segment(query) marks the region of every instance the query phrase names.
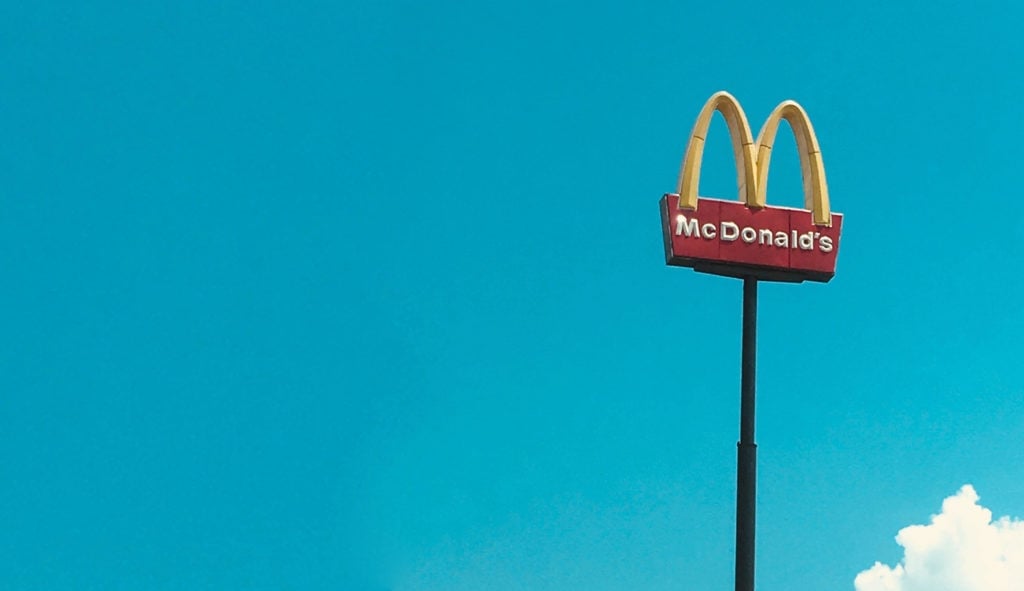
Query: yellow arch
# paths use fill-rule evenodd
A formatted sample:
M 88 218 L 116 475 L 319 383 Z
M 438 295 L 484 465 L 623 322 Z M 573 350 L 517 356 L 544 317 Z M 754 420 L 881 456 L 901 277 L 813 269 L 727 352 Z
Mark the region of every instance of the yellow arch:
M 757 139 L 756 188 L 755 206 L 763 208 L 766 203 L 767 182 L 771 156 L 771 151 L 781 120 L 785 119 L 789 124 L 796 139 L 801 165 L 804 190 L 804 207 L 812 211 L 814 224 L 830 226 L 831 220 L 829 199 L 822 156 L 815 132 L 804 109 L 794 101 L 788 100 L 779 104 L 773 111 L 761 129 Z
M 751 206 L 757 206 L 757 186 L 755 152 L 751 130 L 746 116 L 738 102 L 731 94 L 721 91 L 716 93 L 706 102 L 699 115 L 691 133 L 682 165 L 677 186 L 680 208 L 693 210 L 697 208 L 699 178 L 705 141 L 714 111 L 721 112 L 726 121 L 732 141 L 737 173 L 737 181 L 740 200 Z

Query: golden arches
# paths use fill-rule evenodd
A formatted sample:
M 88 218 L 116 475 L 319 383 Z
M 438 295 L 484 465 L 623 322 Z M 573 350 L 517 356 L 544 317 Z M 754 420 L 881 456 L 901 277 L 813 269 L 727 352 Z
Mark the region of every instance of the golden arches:
M 698 185 L 705 140 L 714 111 L 721 112 L 728 126 L 733 148 L 737 171 L 737 181 L 740 200 L 754 207 L 756 202 L 756 164 L 752 133 L 746 116 L 738 102 L 731 94 L 721 91 L 716 93 L 706 102 L 699 115 L 690 136 L 680 173 L 677 189 L 680 207 L 686 209 L 696 209 Z
M 804 109 L 796 102 L 788 100 L 781 103 L 774 109 L 761 129 L 755 147 L 746 116 L 737 100 L 727 92 L 721 91 L 714 94 L 704 105 L 691 132 L 678 183 L 679 208 L 696 210 L 699 178 L 705 139 L 714 112 L 719 111 L 725 117 L 733 145 L 736 166 L 740 200 L 750 207 L 763 208 L 766 204 L 767 181 L 772 149 L 780 122 L 784 119 L 789 123 L 797 142 L 803 178 L 805 207 L 813 212 L 813 221 L 816 225 L 831 226 L 830 206 L 822 156 L 814 130 Z

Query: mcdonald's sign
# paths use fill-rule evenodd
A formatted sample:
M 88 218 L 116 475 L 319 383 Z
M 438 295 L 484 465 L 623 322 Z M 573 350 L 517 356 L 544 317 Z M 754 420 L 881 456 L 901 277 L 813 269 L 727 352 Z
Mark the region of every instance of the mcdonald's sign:
M 681 169 L 676 193 L 665 194 L 660 202 L 667 265 L 693 267 L 697 271 L 736 277 L 754 277 L 762 280 L 800 282 L 807 280 L 827 282 L 834 276 L 843 215 L 831 212 L 823 162 L 816 135 L 804 109 L 794 101 L 784 101 L 773 110 L 764 124 L 755 143 L 747 118 L 737 100 L 727 92 L 717 92 L 705 103 L 691 132 Z M 698 197 L 697 193 L 705 140 L 713 114 L 717 111 L 723 115 L 728 127 L 734 152 L 740 201 L 733 201 Z M 767 182 L 772 148 L 780 123 L 785 118 L 795 135 L 801 165 L 804 190 L 804 209 L 767 206 L 766 201 Z

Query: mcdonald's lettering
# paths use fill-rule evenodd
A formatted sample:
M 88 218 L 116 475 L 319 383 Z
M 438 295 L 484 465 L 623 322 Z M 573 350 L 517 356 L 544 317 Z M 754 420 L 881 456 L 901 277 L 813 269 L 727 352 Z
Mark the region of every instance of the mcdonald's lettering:
M 843 216 L 830 210 L 829 197 L 819 143 L 806 113 L 795 101 L 785 101 L 774 109 L 754 140 L 746 116 L 736 99 L 726 92 L 718 92 L 708 100 L 701 111 L 690 135 L 682 165 L 676 192 L 662 197 L 661 210 L 667 264 L 677 266 L 691 267 L 698 271 L 738 277 L 754 277 L 764 280 L 799 282 L 809 280 L 827 282 L 834 276 Z M 697 196 L 705 139 L 712 117 L 717 110 L 725 119 L 732 142 L 740 201 L 728 201 Z M 804 209 L 767 206 L 766 201 L 768 172 L 773 145 L 781 120 L 786 120 L 795 136 L 802 169 L 804 192 Z
M 800 234 L 794 229 L 789 235 L 785 231 L 747 227 L 740 228 L 736 223 L 729 221 L 721 222 L 721 235 L 714 223 L 700 224 L 696 218 L 688 218 L 680 213 L 676 218 L 675 231 L 675 236 L 702 238 L 706 240 L 714 240 L 717 236 L 721 240 L 729 242 L 734 241 L 742 235 L 744 242 L 781 248 L 788 248 L 806 250 L 819 250 L 824 253 L 830 253 L 834 247 L 833 237 L 824 235 L 820 232 L 807 232 Z

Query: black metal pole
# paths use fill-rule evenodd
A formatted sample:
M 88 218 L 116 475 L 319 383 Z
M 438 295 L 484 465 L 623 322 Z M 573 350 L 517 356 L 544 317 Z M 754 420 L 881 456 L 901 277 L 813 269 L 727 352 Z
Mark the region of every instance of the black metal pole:
M 738 445 L 736 545 L 735 591 L 754 591 L 755 544 L 756 474 L 755 415 L 756 341 L 757 309 L 757 279 L 748 277 L 743 279 L 743 302 L 740 437 Z

